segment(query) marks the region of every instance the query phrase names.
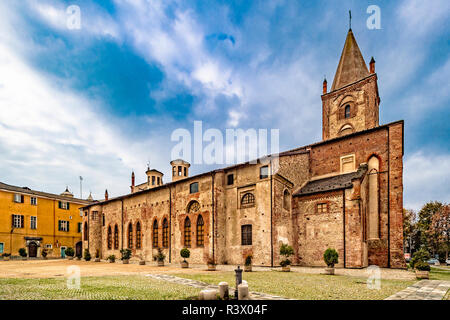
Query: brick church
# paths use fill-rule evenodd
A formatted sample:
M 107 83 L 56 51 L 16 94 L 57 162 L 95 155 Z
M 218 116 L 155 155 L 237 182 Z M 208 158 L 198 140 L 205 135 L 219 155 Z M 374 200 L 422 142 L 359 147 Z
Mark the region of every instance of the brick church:
M 373 57 L 367 67 L 351 29 L 347 36 L 332 86 L 328 91 L 326 79 L 323 84 L 322 107 L 322 141 L 280 153 L 276 171 L 273 156 L 267 162 L 254 164 L 244 163 L 189 177 L 189 163 L 179 159 L 171 162 L 172 182 L 163 183 L 163 174 L 155 169 L 147 169 L 147 182 L 136 186 L 133 172 L 131 180 L 131 193 L 109 199 L 106 192 L 105 200 L 83 207 L 83 246 L 94 255 L 98 249 L 103 259 L 114 253 L 118 258 L 121 248 L 130 248 L 134 258 L 152 261 L 158 247 L 162 249 L 169 263 L 181 262 L 180 249 L 187 247 L 191 252 L 190 263 L 204 263 L 211 257 L 219 264 L 242 264 L 247 254 L 253 254 L 253 264 L 261 266 L 278 266 L 280 261 L 279 248 L 282 243 L 289 243 L 294 249 L 293 265 L 324 266 L 323 253 L 327 248 L 335 248 L 339 254 L 339 267 L 360 268 L 375 264 L 381 267 L 402 268 L 405 264 L 403 254 L 403 162 L 404 121 L 398 121 L 383 125 L 379 125 L 379 111 L 380 101 Z

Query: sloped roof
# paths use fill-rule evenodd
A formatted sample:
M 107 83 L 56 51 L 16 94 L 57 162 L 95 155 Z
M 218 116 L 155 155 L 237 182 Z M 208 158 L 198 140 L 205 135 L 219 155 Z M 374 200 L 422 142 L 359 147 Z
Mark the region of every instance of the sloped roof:
M 336 176 L 310 181 L 298 191 L 293 194 L 295 196 L 299 196 L 311 194 L 315 193 L 331 191 L 341 189 L 348 188 L 352 188 L 352 180 L 361 178 L 367 171 L 367 165 L 361 165 L 357 171 L 351 173 L 338 175 Z
M 13 192 L 24 194 L 34 195 L 38 197 L 42 197 L 60 200 L 63 200 L 69 202 L 83 204 L 90 204 L 93 202 L 91 201 L 85 200 L 72 197 L 63 196 L 55 194 L 39 191 L 29 189 L 31 188 L 25 187 L 21 187 L 9 185 L 4 183 L 0 182 L 0 190 L 12 191 Z
M 351 29 L 350 29 L 347 36 L 338 66 L 336 72 L 335 77 L 331 89 L 333 91 L 355 82 L 364 78 L 370 75 L 367 67 L 358 45 Z

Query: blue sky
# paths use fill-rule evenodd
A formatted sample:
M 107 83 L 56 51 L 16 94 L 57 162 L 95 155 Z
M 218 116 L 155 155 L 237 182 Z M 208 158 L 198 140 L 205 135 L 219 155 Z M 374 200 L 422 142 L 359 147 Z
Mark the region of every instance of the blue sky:
M 285 0 L 263 1 L 142 1 L 124 0 L 93 2 L 89 1 L 8 1 L 0 2 L 0 180 L 7 183 L 58 193 L 63 191 L 66 185 L 79 197 L 79 175 L 83 176 L 84 198 L 91 190 L 95 199 L 102 198 L 106 187 L 112 197 L 128 192 L 131 170 L 135 170 L 138 182 L 144 182 L 147 161 L 165 174 L 165 181 L 170 181 L 171 133 L 179 127 L 193 131 L 193 120 L 202 120 L 204 128 L 255 128 L 280 129 L 280 150 L 286 150 L 321 140 L 321 88 L 324 74 L 331 85 L 348 28 L 348 9 L 352 10 L 352 27 L 366 62 L 375 56 L 381 98 L 380 124 L 405 119 L 405 144 L 404 171 L 405 207 L 417 209 L 425 202 L 431 200 L 450 201 L 449 101 L 450 83 L 449 25 L 450 6 L 447 0 L 423 1 L 303 1 Z M 381 30 L 370 30 L 366 27 L 367 7 L 374 4 L 381 8 Z M 74 4 L 81 8 L 81 30 L 68 30 L 66 8 Z M 212 168 L 205 165 L 192 165 L 192 175 Z

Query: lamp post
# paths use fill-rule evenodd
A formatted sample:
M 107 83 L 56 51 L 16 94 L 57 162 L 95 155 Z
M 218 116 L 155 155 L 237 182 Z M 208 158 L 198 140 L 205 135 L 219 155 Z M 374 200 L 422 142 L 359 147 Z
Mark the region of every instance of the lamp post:
M 233 270 L 235 271 L 236 282 L 235 295 L 235 299 L 238 300 L 238 287 L 242 282 L 242 274 L 243 270 L 239 268 L 241 267 L 238 265 L 237 269 Z

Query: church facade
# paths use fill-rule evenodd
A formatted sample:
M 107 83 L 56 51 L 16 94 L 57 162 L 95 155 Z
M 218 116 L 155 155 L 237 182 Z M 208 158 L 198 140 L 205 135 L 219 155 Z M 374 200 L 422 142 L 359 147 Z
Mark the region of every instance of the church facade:
M 172 161 L 172 183 L 162 183 L 163 173 L 153 169 L 147 171 L 148 181 L 136 186 L 133 172 L 130 194 L 94 203 L 83 207 L 83 246 L 93 254 L 98 251 L 105 260 L 111 253 L 119 257 L 121 248 L 130 248 L 134 258 L 150 261 L 160 247 L 166 256 L 166 262 L 181 263 L 180 250 L 186 247 L 191 251 L 190 263 L 203 263 L 212 258 L 219 264 L 242 264 L 249 253 L 253 256 L 253 264 L 261 266 L 278 266 L 280 261 L 279 248 L 284 242 L 294 247 L 293 265 L 324 266 L 323 253 L 328 248 L 335 248 L 339 254 L 339 267 L 360 268 L 375 265 L 382 267 L 403 268 L 405 264 L 403 253 L 403 154 L 404 124 L 402 120 L 383 125 L 379 125 L 379 109 L 380 101 L 373 57 L 368 69 L 350 28 L 347 36 L 333 83 L 329 91 L 326 80 L 323 84 L 322 107 L 322 141 L 280 153 L 277 158 L 271 156 L 255 164 L 244 163 L 189 177 L 189 163 L 180 159 Z

